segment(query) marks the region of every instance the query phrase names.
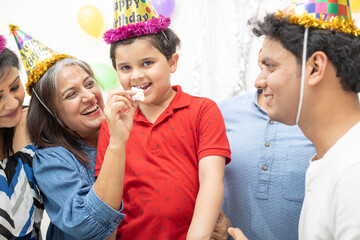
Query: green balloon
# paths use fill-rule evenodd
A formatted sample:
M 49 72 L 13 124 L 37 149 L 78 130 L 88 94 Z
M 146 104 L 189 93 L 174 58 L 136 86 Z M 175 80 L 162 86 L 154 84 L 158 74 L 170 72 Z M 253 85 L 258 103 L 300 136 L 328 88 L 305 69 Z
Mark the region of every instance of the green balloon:
M 117 74 L 113 67 L 109 65 L 102 63 L 92 63 L 90 65 L 94 73 L 95 77 L 98 82 L 101 89 L 106 91 L 113 90 L 117 88 L 119 84 Z

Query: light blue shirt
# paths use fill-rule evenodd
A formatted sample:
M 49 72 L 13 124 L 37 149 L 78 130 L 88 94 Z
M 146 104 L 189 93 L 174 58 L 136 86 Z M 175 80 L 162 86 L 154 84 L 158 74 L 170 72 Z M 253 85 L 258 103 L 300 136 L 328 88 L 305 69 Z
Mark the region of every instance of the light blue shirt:
M 96 150 L 88 146 L 84 146 L 85 151 L 88 153 L 88 157 L 92 160 L 90 166 L 86 167 L 78 161 L 72 153 L 62 147 L 55 147 L 40 149 L 37 150 L 33 159 L 33 170 L 40 189 L 43 195 L 45 209 L 51 221 L 47 234 L 46 239 L 56 240 L 59 239 L 104 239 L 117 229 L 118 225 L 124 219 L 125 215 L 121 213 L 122 209 L 116 211 L 99 198 L 92 187 L 95 181 L 94 174 L 94 170 L 96 155 Z
M 306 138 L 297 126 L 289 126 L 270 120 L 264 110 L 258 106 L 256 93 L 235 97 L 221 102 L 219 106 L 224 118 L 232 155 L 232 162 L 225 167 L 225 191 L 223 203 L 223 209 L 226 215 L 231 220 L 233 227 L 240 227 L 249 240 L 274 240 L 278 239 L 293 240 L 298 238 L 298 223 L 305 190 L 305 173 L 309 163 L 309 159 L 315 154 L 315 150 L 311 142 Z

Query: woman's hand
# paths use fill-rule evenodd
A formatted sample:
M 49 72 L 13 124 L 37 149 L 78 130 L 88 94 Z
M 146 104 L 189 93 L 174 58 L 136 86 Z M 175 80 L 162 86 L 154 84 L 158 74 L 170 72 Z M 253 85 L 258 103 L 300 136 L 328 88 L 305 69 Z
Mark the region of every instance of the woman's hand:
M 111 139 L 116 139 L 116 141 L 127 141 L 130 132 L 132 127 L 134 114 L 138 106 L 138 101 L 132 102 L 130 100 L 135 93 L 131 91 L 117 90 L 113 90 L 115 91 L 110 92 L 107 99 L 107 103 L 104 111 L 109 128 L 109 131 Z

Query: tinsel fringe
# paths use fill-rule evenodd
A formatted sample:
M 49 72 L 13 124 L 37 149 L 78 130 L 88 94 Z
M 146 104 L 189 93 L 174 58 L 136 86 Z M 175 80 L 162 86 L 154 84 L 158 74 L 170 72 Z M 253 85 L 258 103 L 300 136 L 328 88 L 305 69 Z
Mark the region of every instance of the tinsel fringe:
M 6 46 L 6 40 L 4 36 L 2 35 L 0 35 L 0 54 L 5 50 Z
M 31 70 L 28 76 L 28 80 L 26 84 L 26 89 L 27 93 L 31 96 L 33 87 L 48 69 L 49 69 L 58 61 L 67 58 L 72 58 L 77 59 L 74 57 L 69 55 L 63 54 L 54 54 L 54 55 L 36 64 L 35 68 Z
M 341 32 L 348 34 L 351 34 L 357 37 L 360 35 L 360 29 L 357 28 L 353 20 L 349 18 L 347 21 L 344 17 L 338 18 L 340 17 L 331 17 L 328 19 L 324 19 L 324 14 L 320 14 L 320 19 L 318 19 L 314 16 L 308 13 L 304 13 L 300 15 L 294 15 L 285 13 L 279 10 L 275 15 L 280 18 L 286 18 L 289 23 L 299 25 L 306 27 L 310 27 L 322 29 L 330 29 L 334 31 Z
M 170 24 L 170 18 L 166 18 L 160 14 L 159 18 L 156 18 L 148 20 L 144 22 L 139 22 L 122 26 L 116 29 L 111 29 L 106 32 L 105 33 L 103 37 L 106 43 L 111 44 L 118 41 L 126 39 L 132 37 L 145 35 L 149 35 L 158 33 L 158 32 L 166 30 Z

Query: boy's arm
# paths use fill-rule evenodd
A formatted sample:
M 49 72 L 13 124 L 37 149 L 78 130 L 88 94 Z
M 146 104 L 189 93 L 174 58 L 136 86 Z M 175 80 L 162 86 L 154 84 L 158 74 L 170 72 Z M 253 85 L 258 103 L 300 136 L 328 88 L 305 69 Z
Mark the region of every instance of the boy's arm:
M 202 158 L 199 162 L 199 182 L 200 186 L 195 205 L 193 217 L 188 231 L 187 238 L 188 240 L 205 239 L 210 239 L 219 216 L 224 192 L 224 179 L 225 157 L 219 156 L 209 156 Z

